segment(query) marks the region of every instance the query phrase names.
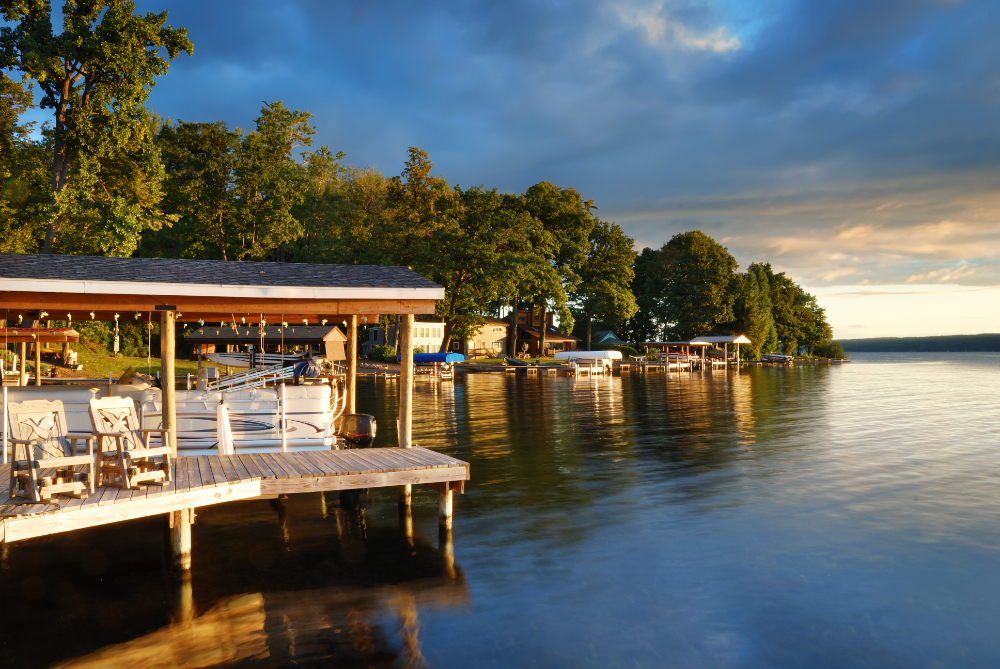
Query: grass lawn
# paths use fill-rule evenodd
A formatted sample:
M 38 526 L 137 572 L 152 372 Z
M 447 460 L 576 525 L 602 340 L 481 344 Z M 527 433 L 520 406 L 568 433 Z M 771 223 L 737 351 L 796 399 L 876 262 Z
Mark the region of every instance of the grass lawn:
M 154 357 L 149 361 L 151 365 L 147 365 L 147 357 L 113 357 L 109 354 L 97 353 L 83 349 L 78 349 L 78 362 L 85 368 L 81 371 L 59 368 L 58 377 L 78 377 L 107 379 L 109 371 L 116 380 L 131 366 L 138 373 L 151 373 L 155 377 L 160 370 L 160 360 Z M 197 375 L 198 362 L 178 358 L 175 362 L 175 373 L 179 376 L 189 373 Z M 219 366 L 204 359 L 202 366 Z M 48 366 L 43 362 L 43 375 Z
M 537 357 L 533 358 L 528 358 L 520 359 L 524 362 L 535 364 L 539 364 L 560 363 L 564 361 L 559 361 L 552 357 Z M 485 359 L 478 359 L 465 361 L 471 364 L 503 364 L 503 358 L 489 358 Z

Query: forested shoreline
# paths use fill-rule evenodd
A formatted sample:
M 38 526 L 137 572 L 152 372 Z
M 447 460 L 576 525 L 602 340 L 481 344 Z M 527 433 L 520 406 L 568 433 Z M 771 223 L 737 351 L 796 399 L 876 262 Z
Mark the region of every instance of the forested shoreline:
M 823 308 L 789 277 L 762 261 L 742 270 L 725 248 L 698 230 L 675 235 L 659 249 L 634 250 L 634 241 L 615 223 L 600 219 L 597 205 L 573 189 L 542 181 L 519 193 L 504 193 L 483 186 L 461 187 L 436 174 L 428 152 L 411 146 L 398 176 L 346 163 L 347 156 L 326 146 L 314 148 L 311 115 L 278 102 L 265 103 L 251 130 L 229 127 L 225 122 L 188 122 L 158 117 L 146 104 L 156 79 L 168 73 L 170 60 L 195 51 L 184 29 L 167 26 L 167 13 L 137 16 L 131 3 L 115 1 L 69 6 L 60 32 L 53 31 L 47 4 L 4 4 L 0 52 L 0 251 L 9 252 L 390 265 L 408 266 L 446 288 L 435 315 L 446 322 L 443 351 L 453 338 L 468 338 L 489 315 L 500 315 L 515 306 L 555 312 L 562 331 L 578 334 L 588 346 L 591 332 L 608 328 L 630 342 L 687 339 L 697 335 L 746 333 L 753 354 L 806 351 L 821 355 L 837 352 Z M 21 122 L 22 114 L 35 106 L 52 111 L 52 120 L 39 129 Z

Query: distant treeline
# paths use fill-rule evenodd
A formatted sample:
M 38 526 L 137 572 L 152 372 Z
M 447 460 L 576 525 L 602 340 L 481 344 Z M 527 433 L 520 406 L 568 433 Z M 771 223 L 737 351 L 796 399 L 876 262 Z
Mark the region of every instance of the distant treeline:
M 990 334 L 934 336 L 920 337 L 847 339 L 839 340 L 845 351 L 850 352 L 1000 352 L 1000 334 Z

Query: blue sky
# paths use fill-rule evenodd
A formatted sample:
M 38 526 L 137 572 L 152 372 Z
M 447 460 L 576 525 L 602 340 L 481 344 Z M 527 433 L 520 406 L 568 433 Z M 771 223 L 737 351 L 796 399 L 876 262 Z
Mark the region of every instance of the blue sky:
M 314 113 L 318 144 L 345 151 L 352 165 L 374 165 L 387 174 L 399 174 L 407 146 L 421 146 L 449 182 L 519 192 L 541 179 L 575 188 L 598 203 L 600 217 L 619 222 L 641 247 L 662 245 L 675 232 L 700 228 L 727 246 L 742 264 L 765 259 L 822 296 L 838 336 L 1000 331 L 1000 2 L 842 0 L 838 2 L 557 1 L 453 2 L 300 2 L 141 0 L 140 11 L 170 11 L 170 24 L 189 28 L 196 55 L 180 57 L 154 91 L 151 104 L 160 114 L 187 121 L 223 121 L 249 129 L 264 99 Z M 913 322 L 890 314 L 914 309 L 926 316 Z M 957 312 L 942 319 L 942 305 Z

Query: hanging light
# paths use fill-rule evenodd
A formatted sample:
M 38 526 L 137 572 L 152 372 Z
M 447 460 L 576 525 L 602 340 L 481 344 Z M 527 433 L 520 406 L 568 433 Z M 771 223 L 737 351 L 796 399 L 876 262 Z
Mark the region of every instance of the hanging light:
M 203 319 L 200 319 L 198 320 L 199 326 L 204 326 L 205 321 Z
M 72 317 L 71 313 L 67 313 L 67 321 L 71 322 L 72 321 Z
M 321 321 L 321 325 L 324 326 L 325 326 L 328 321 L 327 319 L 322 319 Z
M 135 312 L 134 315 L 134 319 L 137 321 L 141 314 L 140 312 Z
M 49 315 L 48 312 L 44 311 L 41 311 L 39 315 L 39 319 L 42 319 Z
M 90 314 L 91 319 L 94 320 L 95 316 L 95 312 L 91 311 Z
M 303 323 L 306 325 L 308 325 L 308 319 L 304 318 L 303 319 Z
M 289 324 L 285 321 L 282 321 L 282 326 L 285 328 L 287 328 Z

